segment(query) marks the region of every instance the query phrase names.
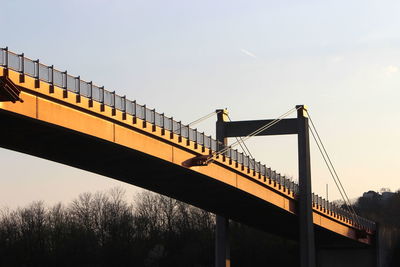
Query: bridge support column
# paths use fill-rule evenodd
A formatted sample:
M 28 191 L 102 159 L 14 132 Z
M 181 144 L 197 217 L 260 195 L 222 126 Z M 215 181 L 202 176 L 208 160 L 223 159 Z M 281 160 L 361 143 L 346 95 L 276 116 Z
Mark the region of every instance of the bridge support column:
M 304 106 L 296 106 L 298 109 L 297 114 L 298 136 L 298 158 L 299 180 L 299 210 L 298 214 L 299 220 L 299 231 L 300 261 L 300 267 L 315 267 L 315 250 L 314 229 L 312 213 L 312 206 L 311 175 L 310 153 L 309 142 L 309 133 L 308 118 L 306 114 L 306 110 Z
M 230 255 L 229 232 L 229 219 L 226 218 L 220 215 L 216 215 L 216 228 L 215 251 L 215 266 L 218 267 L 230 267 Z
M 282 119 L 279 124 L 258 133 L 257 136 L 266 135 L 273 135 L 298 134 L 298 158 L 299 180 L 299 202 L 298 206 L 299 228 L 300 262 L 300 267 L 315 267 L 316 261 L 313 218 L 312 205 L 311 176 L 310 152 L 309 141 L 309 129 L 307 111 L 304 105 L 300 105 L 295 107 L 297 108 L 297 119 Z M 218 118 L 216 126 L 217 133 L 218 149 L 220 144 L 227 144 L 227 137 L 237 137 L 246 136 L 250 134 L 264 126 L 274 122 L 274 120 L 244 121 L 234 122 L 228 122 L 227 110 L 217 110 L 218 114 Z
M 229 232 L 229 219 L 221 215 L 216 214 L 216 218 L 215 241 L 215 267 L 230 267 L 230 255 Z M 217 150 L 223 149 L 222 145 L 227 145 L 227 139 L 225 135 L 224 127 L 221 127 L 221 123 L 226 122 L 228 119 L 227 114 L 227 110 L 217 110 L 216 136 L 217 143 Z

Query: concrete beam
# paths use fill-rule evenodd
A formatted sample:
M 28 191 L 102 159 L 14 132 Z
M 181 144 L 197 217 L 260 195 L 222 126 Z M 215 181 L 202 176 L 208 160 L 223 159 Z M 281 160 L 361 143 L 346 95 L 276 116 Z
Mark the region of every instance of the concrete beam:
M 264 126 L 274 121 L 275 120 L 249 120 L 247 121 L 218 122 L 217 126 L 225 137 L 242 137 L 247 136 Z M 283 119 L 269 128 L 257 134 L 256 136 L 275 135 L 284 135 L 297 134 L 297 119 Z

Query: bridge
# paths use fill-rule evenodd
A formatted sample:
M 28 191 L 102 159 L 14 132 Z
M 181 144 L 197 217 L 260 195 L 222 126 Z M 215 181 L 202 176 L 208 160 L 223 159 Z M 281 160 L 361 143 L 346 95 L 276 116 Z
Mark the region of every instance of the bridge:
M 302 214 L 299 202 L 301 190 L 299 185 L 263 164 L 227 146 L 224 138 L 245 134 L 234 133 L 236 129 L 241 129 L 252 121 L 227 123 L 224 119 L 225 110 L 219 110 L 217 126 L 221 128 L 217 140 L 153 109 L 148 108 L 93 83 L 41 63 L 3 48 L 0 52 L 0 121 L 2 128 L 0 132 L 0 146 L 6 148 L 99 174 L 169 196 L 217 214 L 217 266 L 229 266 L 228 232 L 225 217 L 265 231 L 296 240 L 301 239 L 303 231 L 298 225 Z M 313 245 L 302 248 L 311 260 L 310 264 L 302 262 L 301 266 L 314 266 L 314 257 L 317 266 L 377 266 L 377 248 L 378 232 L 375 223 L 364 218 L 357 216 L 310 192 L 309 211 L 310 234 L 308 242 Z M 282 134 L 294 134 L 289 125 L 303 118 L 304 106 L 298 106 L 297 111 L 298 117 L 282 121 L 282 126 L 274 129 Z

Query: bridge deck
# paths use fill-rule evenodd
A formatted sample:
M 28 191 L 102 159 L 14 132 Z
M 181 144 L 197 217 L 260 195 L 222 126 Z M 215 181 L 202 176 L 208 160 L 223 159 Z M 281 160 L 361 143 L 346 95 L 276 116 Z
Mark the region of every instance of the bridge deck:
M 6 75 L 22 89 L 20 96 L 24 103 L 0 102 L 0 121 L 4 130 L 0 132 L 0 146 L 47 159 L 110 177 L 176 198 L 202 208 L 268 231 L 295 238 L 298 233 L 296 211 L 297 200 L 294 192 L 276 181 L 229 158 L 221 156 L 207 166 L 199 166 L 191 167 L 187 164 L 193 157 L 212 153 L 212 149 L 134 116 L 109 106 L 100 103 L 83 96 L 78 96 L 61 88 L 25 75 L 21 78 L 20 73 L 0 67 L 0 78 Z M 361 245 L 373 243 L 374 231 L 373 227 L 359 226 L 349 218 L 314 203 L 313 213 L 317 242 L 321 243 L 331 241 L 334 236 L 338 241 Z M 357 233 L 360 228 L 366 230 L 367 235 L 361 238 Z

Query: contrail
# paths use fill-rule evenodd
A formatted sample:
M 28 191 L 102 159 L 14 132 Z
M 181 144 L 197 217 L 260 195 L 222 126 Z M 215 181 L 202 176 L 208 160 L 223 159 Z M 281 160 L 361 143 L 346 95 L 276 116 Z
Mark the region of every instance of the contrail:
M 240 51 L 246 55 L 252 57 L 253 58 L 257 58 L 257 56 L 245 49 L 241 49 Z

